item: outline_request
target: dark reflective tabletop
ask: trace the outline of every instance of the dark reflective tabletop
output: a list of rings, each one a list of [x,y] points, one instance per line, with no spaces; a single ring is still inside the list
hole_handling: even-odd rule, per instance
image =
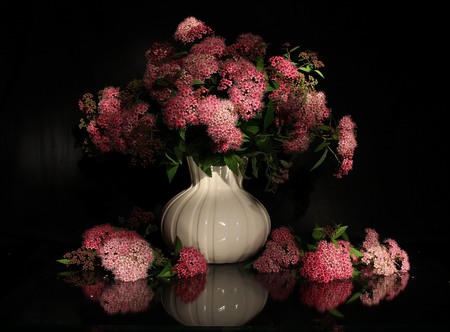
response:
[[[206,276],[173,284],[149,280],[125,283],[115,282],[98,274],[80,273],[64,276],[61,272],[68,271],[55,260],[68,249],[61,245],[43,241],[34,244],[28,240],[27,244],[19,242],[2,244],[3,266],[2,270],[6,277],[1,298],[2,331],[42,330],[51,331],[170,331],[188,330],[301,331],[448,331],[450,326],[450,303],[449,298],[450,280],[449,269],[443,259],[447,249],[418,243],[405,248],[410,255],[411,271],[406,274],[370,280],[363,284],[346,280],[322,284],[300,282],[286,273],[264,275],[248,271],[240,264],[210,265]]]

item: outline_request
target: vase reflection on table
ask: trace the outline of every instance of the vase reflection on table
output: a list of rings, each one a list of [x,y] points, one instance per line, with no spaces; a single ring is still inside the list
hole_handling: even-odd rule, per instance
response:
[[[212,176],[209,176],[196,165],[192,158],[188,156],[187,160],[191,179],[191,186],[172,198],[163,209],[161,224],[162,235],[169,248],[174,249],[178,237],[184,247],[194,247],[202,252],[208,263],[219,264],[241,262],[254,256],[264,245],[270,232],[271,224],[268,212],[260,202],[243,188],[243,176],[234,174],[227,166],[211,166]]]
[[[186,298],[176,286],[168,284],[163,287],[161,300],[162,304],[167,312],[180,323],[187,326],[241,326],[258,315],[265,306],[268,296],[268,292],[260,283],[255,280],[255,274],[242,268],[240,264],[209,264],[205,282],[203,286],[195,297]]]

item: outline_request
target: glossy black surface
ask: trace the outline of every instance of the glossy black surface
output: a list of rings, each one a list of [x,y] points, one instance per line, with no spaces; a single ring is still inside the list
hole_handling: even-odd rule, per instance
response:
[[[230,307],[234,300],[228,298],[228,307],[218,307],[216,302],[204,310],[210,313],[194,310],[198,317],[190,316],[187,321],[180,319],[163,305],[163,294],[169,290],[168,286],[159,285],[153,288],[149,294],[144,288],[130,287],[120,290],[117,286],[111,285],[104,287],[101,291],[118,292],[109,297],[112,301],[87,296],[82,286],[67,281],[58,274],[67,269],[54,261],[69,248],[62,244],[29,241],[25,243],[3,241],[2,251],[3,271],[7,278],[3,288],[1,304],[1,319],[2,331],[40,330],[55,331],[77,330],[84,331],[141,331],[206,330],[285,331],[297,330],[305,331],[446,331],[450,326],[450,303],[449,298],[450,280],[449,269],[442,259],[445,247],[417,244],[404,246],[410,256],[411,268],[409,275],[404,275],[402,285],[387,281],[378,283],[379,301],[368,306],[359,299],[347,304],[348,296],[342,293],[344,286],[322,285],[320,290],[309,284],[301,284],[277,274],[263,281],[264,276],[245,272],[228,274],[230,285],[236,285],[234,292],[250,297],[253,288],[263,286],[267,293],[267,297],[260,309],[248,314],[241,297],[238,310]],[[236,310],[236,322],[229,318],[226,323],[216,326],[201,326],[202,316],[217,315],[213,310]],[[324,308],[334,302],[339,304],[335,315]],[[315,305],[307,305],[305,301],[306,294]],[[352,294],[359,290],[358,285],[353,283]],[[195,301],[200,297],[193,295],[190,300]],[[32,252],[32,259],[23,259]],[[247,303],[252,303],[252,298],[246,298]],[[237,272],[242,267],[235,264]],[[192,309],[192,304],[184,304]]]

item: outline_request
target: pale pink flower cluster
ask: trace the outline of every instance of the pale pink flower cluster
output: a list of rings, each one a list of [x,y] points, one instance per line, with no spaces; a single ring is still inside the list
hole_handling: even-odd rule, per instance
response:
[[[179,278],[189,278],[201,274],[201,275],[206,274],[207,270],[207,262],[205,258],[201,252],[197,249],[193,247],[183,247],[180,252],[179,257],[177,261],[173,267],[173,273]]]
[[[385,239],[381,244],[379,240],[379,235],[373,228],[365,228],[366,236],[362,244],[361,251],[363,255],[361,262],[372,268],[372,273],[375,275],[388,276],[400,272],[406,272],[410,270],[409,255],[402,249],[401,249],[396,241],[392,239]]]
[[[133,281],[148,277],[148,270],[155,258],[151,247],[148,242],[144,239],[135,231],[118,228],[115,228],[108,224],[94,226],[83,233],[83,247],[91,249],[96,251],[102,262],[102,266],[113,273],[115,278],[122,281]]]
[[[346,280],[333,280],[327,283],[313,282],[304,283],[300,287],[300,298],[301,302],[310,307],[314,308],[320,312],[325,312],[336,308],[347,300],[351,294],[353,289],[353,282],[348,279]]]
[[[286,270],[291,267],[295,266],[300,261],[300,251],[298,247],[294,236],[291,232],[289,228],[285,226],[280,227],[272,230],[270,239],[266,241],[265,247],[261,254],[253,262],[253,267],[260,273],[275,273]]]
[[[353,169],[353,162],[354,152],[357,146],[356,135],[356,126],[351,117],[352,116],[344,116],[339,122],[338,128],[339,136],[339,140],[337,150],[338,155],[340,156],[341,162],[340,167],[338,172],[335,176],[340,179],[343,175],[347,175],[349,171]]]
[[[302,260],[301,275],[307,279],[312,281],[316,281],[322,283],[327,283],[336,279],[348,279],[353,277],[353,266],[350,251],[350,244],[348,241],[340,240],[337,241],[337,247],[333,242],[329,242],[325,240],[322,240],[318,243],[315,251],[308,251],[304,253]]]

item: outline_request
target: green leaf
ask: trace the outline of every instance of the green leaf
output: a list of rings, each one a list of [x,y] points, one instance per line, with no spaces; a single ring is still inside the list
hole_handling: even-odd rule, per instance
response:
[[[339,247],[339,246],[338,242],[333,238],[332,237],[331,241],[334,245],[336,249],[337,248]]]
[[[66,265],[70,263],[71,260],[69,259],[58,259],[57,262],[61,263]]]
[[[319,70],[315,69],[314,72],[315,72],[320,76],[323,78],[326,78],[324,76]]]
[[[315,152],[317,152],[327,147],[329,144],[325,138],[316,148],[314,151]]]
[[[269,101],[268,106],[267,104],[267,109],[266,113],[264,117],[264,130],[265,130],[269,127],[270,127],[273,122],[274,118],[274,106],[272,101]]]
[[[358,299],[359,299],[362,293],[361,292],[357,292],[351,296],[346,302],[346,304],[352,303],[353,302]]]
[[[315,169],[321,165],[326,158],[328,151],[328,149],[325,149],[324,152],[321,157],[311,169],[310,171],[314,170]]]
[[[313,230],[312,234],[313,240],[314,238],[317,242],[318,241],[324,238],[324,228],[322,227],[315,227]]]
[[[258,133],[260,129],[260,127],[256,125],[247,125],[249,126],[245,126],[245,128],[243,128],[245,131],[254,135],[258,134]]]
[[[179,253],[180,253],[183,246],[182,247],[182,243],[179,237],[177,235],[176,239],[175,250],[175,255],[179,255]]]
[[[177,164],[171,164],[166,166],[166,171],[169,182],[170,183],[171,183],[175,175],[176,174],[179,167],[179,165]]]
[[[161,278],[165,278],[172,277],[174,274],[172,270],[172,267],[170,263],[165,266],[164,267],[157,275],[157,277]]]
[[[363,256],[362,252],[351,246],[350,247],[350,252],[357,257],[361,257]]]
[[[239,162],[236,156],[232,154],[228,154],[224,156],[224,158],[225,164],[229,167],[234,174],[238,175],[239,173]]]
[[[273,149],[273,141],[267,136],[259,136],[257,141],[256,142],[257,147],[262,151],[266,153],[270,153]]]
[[[344,234],[348,227],[349,226],[341,226],[343,227],[339,227],[339,229],[335,232],[333,234],[332,239],[336,239],[340,237],[343,233]]]

